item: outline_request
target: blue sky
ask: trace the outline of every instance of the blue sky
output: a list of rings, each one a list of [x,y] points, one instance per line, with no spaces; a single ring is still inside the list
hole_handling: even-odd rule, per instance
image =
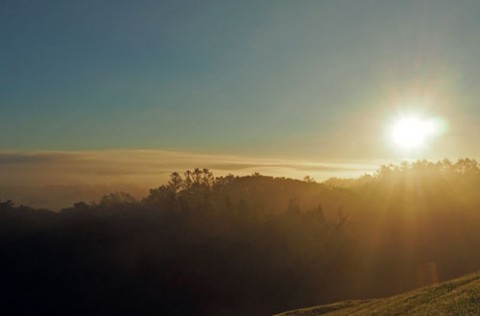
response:
[[[63,150],[158,149],[255,156],[306,158],[311,160],[334,159],[394,159],[398,154],[385,139],[385,128],[399,113],[415,110],[427,116],[442,117],[448,124],[448,132],[421,154],[427,157],[454,157],[479,155],[473,136],[479,134],[480,31],[480,1],[191,1],[5,1],[0,2],[0,150]]]

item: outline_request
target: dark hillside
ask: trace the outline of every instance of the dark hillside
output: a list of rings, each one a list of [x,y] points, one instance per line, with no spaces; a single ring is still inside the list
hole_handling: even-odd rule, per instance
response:
[[[256,175],[245,177],[232,176],[216,178],[207,170],[188,171],[183,174],[173,173],[169,183],[151,190],[140,202],[127,193],[113,193],[105,196],[96,204],[77,203],[59,213],[16,206],[10,201],[0,202],[0,239],[2,255],[0,267],[4,273],[1,289],[1,306],[12,315],[53,314],[149,315],[153,314],[188,315],[267,315],[286,310],[348,299],[365,299],[391,295],[477,271],[480,266],[480,196],[477,189],[480,182],[480,168],[474,160],[464,159],[454,163],[446,161],[435,163],[423,161],[397,166],[383,166],[375,175],[347,182],[331,181],[324,184]]]

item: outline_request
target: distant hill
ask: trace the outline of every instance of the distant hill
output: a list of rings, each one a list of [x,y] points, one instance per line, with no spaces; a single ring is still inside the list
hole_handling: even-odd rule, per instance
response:
[[[345,301],[337,303],[309,308],[306,308],[290,311],[276,315],[277,316],[340,316],[347,315],[351,316],[382,315],[408,315],[412,316],[439,315],[480,315],[480,272],[435,285],[422,288],[391,297],[371,300]]]

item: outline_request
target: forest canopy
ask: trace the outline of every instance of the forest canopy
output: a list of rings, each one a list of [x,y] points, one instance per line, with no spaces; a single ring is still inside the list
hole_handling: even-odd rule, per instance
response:
[[[22,314],[106,314],[231,315],[266,315],[285,310],[346,299],[384,296],[476,271],[480,266],[480,210],[480,167],[476,160],[466,158],[453,162],[446,160],[432,162],[424,160],[380,167],[374,174],[354,179],[332,179],[319,184],[309,177],[303,181],[262,175],[215,177],[209,169],[198,169],[172,173],[169,182],[151,190],[145,198],[138,199],[125,192],[109,193],[96,203],[78,202],[60,212],[17,206],[10,200],[0,201],[0,237],[3,253],[0,268],[7,273],[2,284],[2,305],[7,310]]]

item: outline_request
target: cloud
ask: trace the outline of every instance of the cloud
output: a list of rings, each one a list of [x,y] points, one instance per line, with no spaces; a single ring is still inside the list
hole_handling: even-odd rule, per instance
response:
[[[223,175],[227,173],[240,174],[255,172],[265,172],[270,175],[291,177],[298,178],[308,174],[315,177],[319,180],[323,180],[333,175],[342,176],[354,176],[373,170],[377,167],[371,164],[353,163],[321,163],[290,160],[284,160],[221,155],[215,155],[159,150],[101,150],[97,151],[68,151],[46,152],[35,151],[23,152],[0,152],[0,170],[4,184],[12,183],[69,184],[77,182],[86,183],[108,183],[125,181],[141,184],[150,185],[163,182],[171,172],[197,168],[208,168],[218,175]]]
[[[283,177],[302,178],[307,174],[319,181],[332,177],[355,177],[375,170],[377,165],[361,163],[310,162],[293,160],[270,159],[225,155],[217,155],[159,150],[99,150],[97,151],[19,151],[0,152],[0,174],[2,181],[0,185],[0,199],[12,199],[16,202],[39,207],[60,208],[79,200],[96,201],[104,194],[116,191],[125,191],[133,193],[140,197],[145,196],[150,188],[157,187],[167,181],[170,174],[175,171],[182,172],[188,169],[201,168],[208,168],[217,176],[230,174],[247,175],[256,172],[267,175]]]
[[[3,166],[11,164],[18,164],[40,163],[54,159],[53,154],[49,154],[43,153],[44,154],[26,153],[18,153],[0,152],[0,166]]]

